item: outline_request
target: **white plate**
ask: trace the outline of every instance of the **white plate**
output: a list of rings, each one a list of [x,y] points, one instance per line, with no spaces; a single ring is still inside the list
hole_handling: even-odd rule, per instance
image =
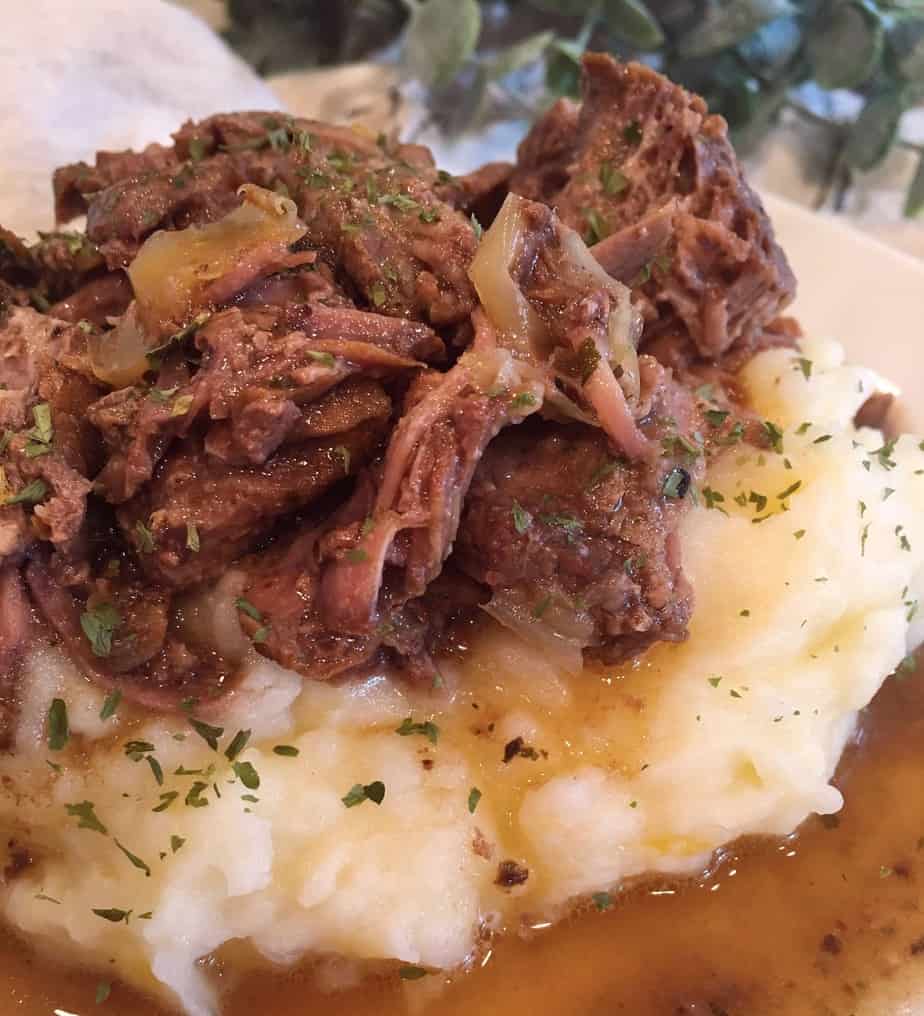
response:
[[[782,198],[765,194],[764,201],[776,229],[777,238],[789,258],[798,281],[798,295],[792,311],[808,334],[834,338],[846,347],[850,360],[874,368],[902,389],[902,411],[895,421],[904,429],[924,431],[924,263],[868,237],[835,217],[809,211]]]

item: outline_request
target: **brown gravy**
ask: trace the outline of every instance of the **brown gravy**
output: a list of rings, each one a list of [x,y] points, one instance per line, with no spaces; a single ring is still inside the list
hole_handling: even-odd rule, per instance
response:
[[[437,991],[436,976],[404,983],[393,973],[333,995],[322,993],[309,966],[292,972],[253,975],[227,996],[225,1016],[288,1016],[335,1011],[343,1016],[386,1016],[424,1011],[430,1016],[519,1013],[654,1016],[859,1016],[897,1012],[896,1000],[924,987],[924,724],[924,664],[913,677],[889,680],[864,715],[861,736],[841,761],[836,780],[846,797],[846,807],[834,821],[811,817],[795,836],[783,841],[742,841],[727,850],[709,877],[689,883],[649,882],[625,892],[607,913],[585,912],[547,931],[500,939],[484,966]],[[60,969],[6,935],[0,939],[0,1012],[31,1016],[100,1013],[166,1016],[166,1010],[116,983],[104,1005],[94,1003],[99,975]]]

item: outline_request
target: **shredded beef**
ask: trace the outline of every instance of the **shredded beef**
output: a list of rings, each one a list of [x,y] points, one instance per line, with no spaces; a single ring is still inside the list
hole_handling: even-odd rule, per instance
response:
[[[583,101],[579,108],[562,100],[541,119],[520,146],[518,164],[510,185],[513,191],[554,206],[564,221],[582,232],[589,244],[598,244],[601,262],[633,285],[644,306],[649,336],[682,325],[702,357],[719,357],[736,341],[748,342],[791,300],[796,284],[758,197],[744,181],[721,117],[708,115],[704,102],[642,64],[620,64],[604,54],[588,54],[583,60]],[[640,258],[627,258],[626,250],[639,241],[648,259],[632,277]],[[642,223],[649,235],[636,237]]]
[[[144,238],[158,228],[179,228],[220,218],[238,205],[236,189],[246,182],[282,190],[295,200],[312,246],[321,250],[349,277],[367,305],[383,313],[446,325],[464,320],[474,308],[474,293],[465,271],[477,244],[469,218],[437,195],[439,176],[428,155],[422,159],[412,146],[379,145],[359,131],[271,113],[221,114],[181,128],[172,151],[157,149],[151,157],[122,161],[101,152],[95,173],[81,164],[58,171],[59,218],[68,219],[87,201],[87,232],[113,269],[128,266]]]
[[[59,221],[87,213],[87,233],[45,232],[31,247],[0,228],[0,672],[14,685],[22,646],[42,628],[92,679],[152,709],[175,710],[190,696],[217,710],[245,651],[214,643],[218,624],[198,624],[217,603],[232,612],[257,651],[312,680],[330,679],[388,664],[418,682],[435,682],[443,654],[465,646],[464,624],[487,616],[546,646],[568,641],[572,659],[615,661],[685,636],[694,601],[682,568],[678,527],[711,454],[739,439],[765,448],[772,437],[748,410],[735,375],[755,349],[795,344],[799,332],[777,313],[792,296],[793,280],[759,201],[744,182],[720,117],[648,68],[592,54],[584,59],[584,102],[558,101],[520,145],[517,164],[491,163],[459,178],[437,170],[429,150],[346,127],[264,112],[221,114],[181,126],[172,145],[115,153],[57,170],[54,182]],[[170,234],[235,214],[244,199],[264,217],[239,215],[206,236],[234,236],[235,258],[199,257],[202,233]],[[0,746],[9,729],[17,689],[3,685]],[[508,888],[528,876],[510,860],[497,879]],[[876,397],[859,419],[876,423],[886,402]],[[107,618],[107,637],[94,640],[92,619]],[[535,751],[513,739],[509,760]],[[479,242],[472,216],[495,231]],[[123,357],[109,371],[106,348]]]

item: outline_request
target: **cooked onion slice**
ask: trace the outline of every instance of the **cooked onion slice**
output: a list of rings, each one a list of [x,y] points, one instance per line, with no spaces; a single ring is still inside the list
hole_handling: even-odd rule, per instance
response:
[[[572,399],[557,386],[555,373],[549,369],[550,332],[511,273],[527,228],[525,212],[527,201],[510,193],[490,229],[484,235],[469,272],[487,316],[498,331],[498,343],[545,372],[546,401],[556,415],[597,423],[623,453],[635,459],[644,455],[649,444],[636,425],[632,410],[638,403],[640,388],[637,345],[641,332],[641,317],[632,305],[629,289],[606,273],[574,230],[553,219],[563,255],[562,271],[586,280],[587,295],[596,293],[609,304],[605,331],[594,338],[597,364],[579,387],[566,378],[558,377],[576,398]],[[578,403],[587,404],[596,416],[596,422]],[[574,334],[567,341],[584,341],[586,336]]]
[[[147,354],[192,321],[199,311],[226,303],[249,284],[282,269],[315,260],[314,252],[290,253],[289,246],[305,235],[307,228],[298,218],[294,201],[248,183],[239,189],[243,204],[216,223],[179,230],[155,232],[142,246],[128,270],[136,299],[113,330],[90,336],[89,351],[93,372],[102,380],[117,388],[138,382],[149,367]]]
[[[151,334],[173,331],[190,319],[205,302],[205,291],[219,279],[253,263],[256,255],[261,263],[276,261],[287,256],[289,246],[304,236],[308,228],[299,221],[294,201],[272,192],[247,183],[238,190],[243,202],[240,207],[216,222],[202,226],[193,225],[185,230],[157,231],[143,245],[128,270],[138,304],[140,319]]]

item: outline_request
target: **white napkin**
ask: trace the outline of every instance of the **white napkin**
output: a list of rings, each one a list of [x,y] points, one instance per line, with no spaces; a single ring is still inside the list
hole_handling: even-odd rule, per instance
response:
[[[202,21],[189,12],[159,0],[28,0],[4,3],[0,33],[0,224],[24,235],[53,226],[51,172],[57,166],[82,159],[92,160],[97,149],[140,148],[152,141],[163,141],[185,120],[226,110],[280,108],[274,92]]]

